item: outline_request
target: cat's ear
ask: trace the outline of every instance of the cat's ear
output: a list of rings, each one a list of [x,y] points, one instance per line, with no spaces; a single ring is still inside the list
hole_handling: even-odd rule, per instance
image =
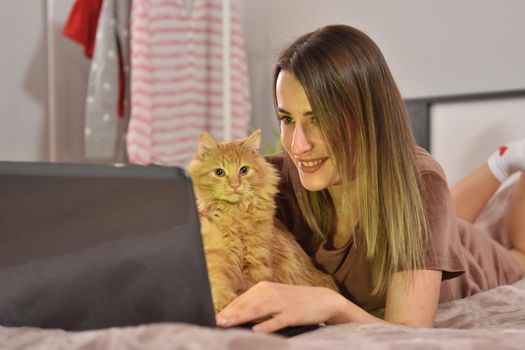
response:
[[[198,156],[202,158],[205,155],[218,148],[218,144],[216,140],[209,134],[206,132],[202,132],[199,138],[198,152]]]
[[[253,154],[258,154],[261,143],[261,130],[257,128],[250,136],[245,139],[243,143],[246,148]]]

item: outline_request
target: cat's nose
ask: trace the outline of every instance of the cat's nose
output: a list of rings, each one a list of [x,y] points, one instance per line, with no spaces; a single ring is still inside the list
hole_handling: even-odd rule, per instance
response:
[[[240,186],[240,182],[232,182],[234,183],[230,183],[230,187],[235,191],[237,191]]]

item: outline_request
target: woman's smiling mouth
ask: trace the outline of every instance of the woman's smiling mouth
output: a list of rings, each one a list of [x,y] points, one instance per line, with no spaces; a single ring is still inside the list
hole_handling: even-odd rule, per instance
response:
[[[317,158],[319,159],[303,160],[298,160],[298,166],[301,171],[305,173],[312,173],[316,171],[321,168],[328,158]]]

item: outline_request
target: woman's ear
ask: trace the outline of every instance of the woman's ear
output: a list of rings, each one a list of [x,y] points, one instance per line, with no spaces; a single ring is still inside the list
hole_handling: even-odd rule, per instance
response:
[[[244,146],[253,154],[258,154],[259,152],[260,147],[261,143],[261,130],[257,129],[248,137],[243,141]]]

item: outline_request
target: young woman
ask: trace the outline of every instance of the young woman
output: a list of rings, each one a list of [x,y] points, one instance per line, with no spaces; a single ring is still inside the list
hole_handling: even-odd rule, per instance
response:
[[[509,231],[512,250],[506,249],[472,224],[491,196],[510,173],[525,169],[525,140],[509,145],[493,155],[489,162],[450,192],[442,169],[428,153],[416,146],[403,101],[381,52],[371,39],[358,30],[348,26],[334,24],[300,37],[281,53],[275,68],[274,83],[274,99],[281,130],[281,141],[286,152],[268,158],[282,172],[281,193],[277,199],[278,215],[320,267],[333,275],[341,289],[341,294],[324,288],[285,285],[268,282],[259,283],[235,300],[217,316],[218,325],[226,327],[254,320],[263,320],[253,330],[269,332],[291,325],[355,322],[387,322],[417,326],[432,326],[438,303],[466,296],[504,284],[515,282],[525,275],[525,175],[517,184],[512,203]],[[376,311],[384,308],[384,315],[379,319]]]

